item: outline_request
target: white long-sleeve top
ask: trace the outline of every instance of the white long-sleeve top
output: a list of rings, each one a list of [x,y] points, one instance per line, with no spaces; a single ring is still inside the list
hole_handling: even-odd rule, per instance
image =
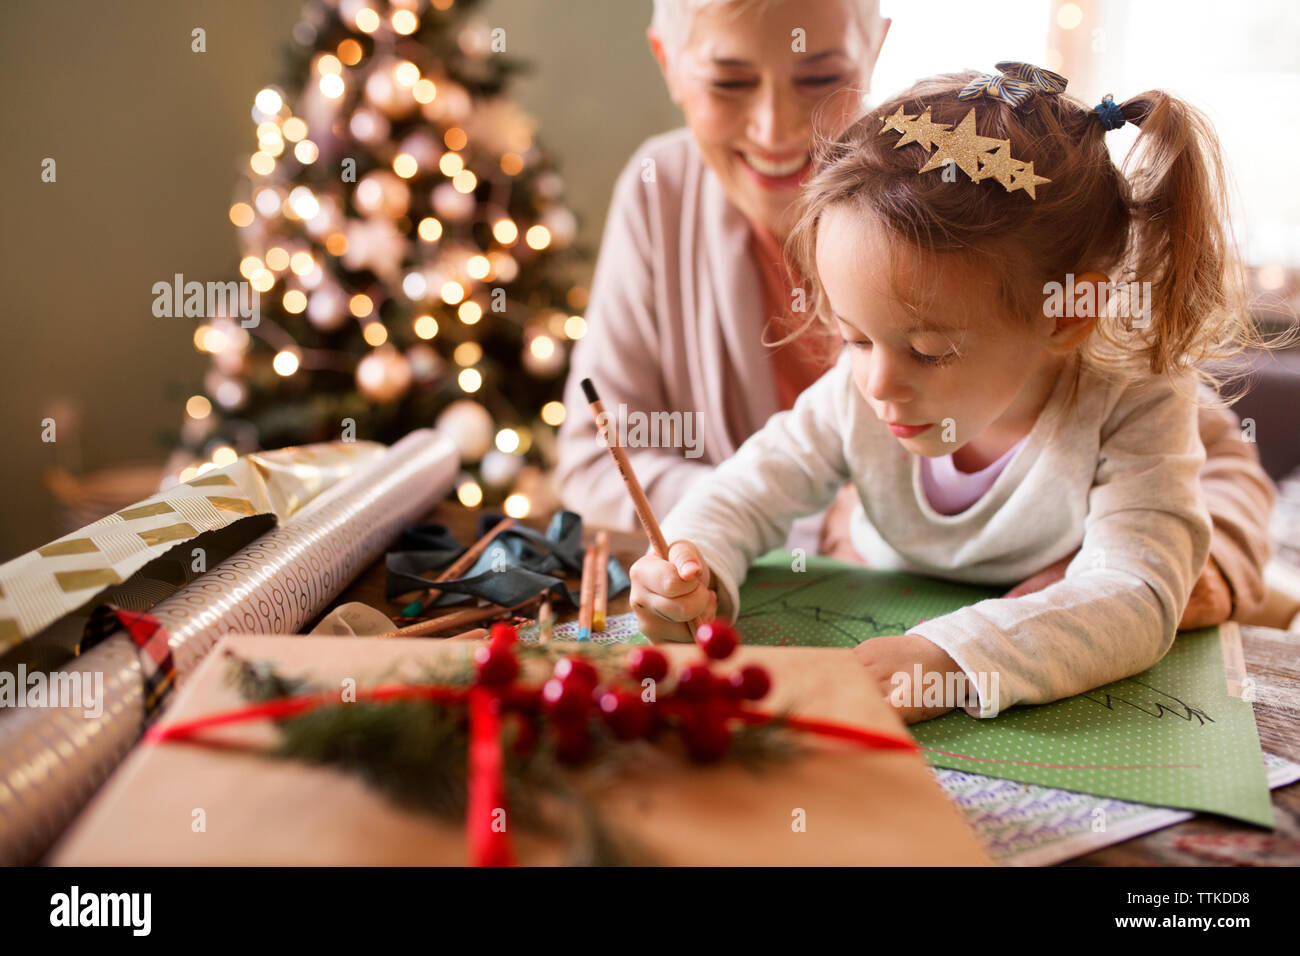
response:
[[[971,689],[982,687],[979,675],[996,675],[997,701],[974,694],[965,709],[974,716],[992,716],[1012,705],[1048,703],[1145,670],[1165,654],[1210,547],[1211,525],[1197,476],[1206,455],[1198,433],[1190,372],[1177,391],[1166,377],[1153,375],[1129,383],[1109,381],[1070,358],[1026,440],[985,495],[960,514],[944,516],[930,508],[921,486],[919,458],[906,450],[872,411],[853,383],[847,349],[836,366],[801,395],[792,410],[777,413],[709,476],[695,483],[662,523],[667,541],[686,539],[698,546],[713,575],[721,613],[734,620],[739,610],[738,588],[754,558],[782,544],[794,519],[824,509],[845,481],[853,481],[864,504],[853,542],[872,567],[908,571],[966,583],[1011,587],[1081,547],[1062,580],[1029,596],[985,600],[909,629],[946,651],[965,673]],[[1076,370],[1079,378],[1075,405],[1066,402]]]

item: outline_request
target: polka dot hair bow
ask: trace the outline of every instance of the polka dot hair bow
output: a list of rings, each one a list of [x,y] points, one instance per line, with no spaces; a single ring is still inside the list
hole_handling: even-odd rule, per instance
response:
[[[1012,61],[1003,61],[996,64],[999,74],[983,74],[970,82],[958,95],[959,100],[970,100],[985,96],[1003,101],[1017,109],[1034,93],[1039,92],[1058,94],[1066,89],[1069,80],[1059,74],[1030,64]]]

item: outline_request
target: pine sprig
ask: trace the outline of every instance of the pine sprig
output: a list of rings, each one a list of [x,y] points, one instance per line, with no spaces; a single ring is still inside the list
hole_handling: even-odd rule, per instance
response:
[[[228,662],[228,678],[246,700],[260,702],[309,692],[313,688],[305,679],[289,677],[280,674],[270,663],[263,661],[248,661],[227,650],[225,654]]]
[[[363,702],[318,708],[281,723],[282,738],[273,755],[333,767],[361,778],[401,806],[446,818],[463,817],[466,808],[467,734],[464,716],[426,701],[397,701],[380,703]]]

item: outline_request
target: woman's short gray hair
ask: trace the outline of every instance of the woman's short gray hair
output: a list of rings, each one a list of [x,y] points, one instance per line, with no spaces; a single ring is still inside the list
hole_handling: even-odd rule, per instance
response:
[[[723,4],[734,5],[739,8],[762,6],[774,0],[654,0],[651,25],[661,38],[667,57],[670,62],[683,50],[688,40],[695,14],[705,7]],[[880,22],[878,0],[847,0],[860,28],[862,37],[869,42],[874,38]]]

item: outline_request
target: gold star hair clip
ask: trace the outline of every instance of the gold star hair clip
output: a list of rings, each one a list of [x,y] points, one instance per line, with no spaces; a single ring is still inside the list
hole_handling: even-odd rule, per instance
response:
[[[915,142],[928,151],[934,149],[928,161],[919,171],[923,173],[953,163],[976,182],[991,178],[1000,182],[1009,193],[1022,188],[1032,199],[1036,199],[1036,185],[1052,181],[1035,173],[1032,161],[1024,162],[1011,157],[1009,140],[980,136],[975,131],[975,110],[973,106],[956,128],[932,121],[930,106],[919,116],[907,115],[901,105],[893,116],[883,118],[880,135],[893,130],[903,134],[894,149]]]

